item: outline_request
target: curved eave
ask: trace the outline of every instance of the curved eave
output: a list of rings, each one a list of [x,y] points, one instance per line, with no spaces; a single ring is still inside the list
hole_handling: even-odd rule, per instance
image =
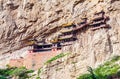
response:
[[[73,25],[73,22],[65,24],[63,24],[62,27],[69,27]]]

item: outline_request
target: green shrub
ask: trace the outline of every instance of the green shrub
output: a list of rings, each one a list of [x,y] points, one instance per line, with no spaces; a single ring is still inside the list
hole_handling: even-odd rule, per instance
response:
[[[88,67],[89,74],[88,72],[88,74],[84,74],[78,77],[80,78],[77,79],[109,79],[107,78],[113,75],[115,75],[120,76],[119,72],[120,73],[119,69],[120,71],[120,65],[115,63],[120,60],[120,56],[114,56],[112,59],[106,62],[102,65],[101,64],[98,68],[94,69],[90,68],[92,67]]]
[[[91,75],[92,74],[86,74],[79,76],[80,77],[76,79],[93,79]]]
[[[36,79],[40,79],[40,73],[42,72],[41,68],[39,69],[38,70]]]
[[[0,79],[7,79],[5,76],[1,76],[0,74]]]
[[[69,54],[70,53],[60,53],[60,54],[52,58],[45,63],[46,64],[51,63],[51,62],[63,57]]]
[[[35,72],[33,70],[29,70],[24,67],[16,68],[18,67],[9,67],[5,69],[0,69],[0,79],[7,79],[7,77],[9,77],[18,76],[19,78],[20,79],[24,79],[29,78],[29,75],[27,74]]]

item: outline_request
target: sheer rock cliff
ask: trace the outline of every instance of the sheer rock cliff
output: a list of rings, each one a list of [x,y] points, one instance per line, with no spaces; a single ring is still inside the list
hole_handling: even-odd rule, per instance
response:
[[[24,52],[20,49],[27,47],[28,45],[26,42],[28,39],[35,38],[39,40],[42,40],[42,38],[46,39],[46,41],[47,41],[53,37],[57,36],[58,32],[61,28],[61,25],[65,24],[70,22],[79,23],[83,17],[87,17],[89,22],[94,18],[93,16],[95,12],[100,12],[101,10],[105,11],[105,16],[109,16],[109,20],[107,23],[112,28],[103,28],[93,31],[91,31],[89,27],[79,31],[77,34],[78,40],[74,42],[73,41],[73,45],[64,47],[62,49],[63,52],[71,52],[71,55],[61,59],[60,59],[58,63],[57,61],[52,63],[48,66],[43,67],[43,72],[41,78],[42,79],[74,79],[80,74],[85,72],[87,66],[95,67],[101,63],[102,63],[110,57],[114,55],[120,55],[120,47],[119,49],[120,43],[120,0],[0,0],[0,53],[3,57],[3,59],[5,54],[11,54],[15,51]]]

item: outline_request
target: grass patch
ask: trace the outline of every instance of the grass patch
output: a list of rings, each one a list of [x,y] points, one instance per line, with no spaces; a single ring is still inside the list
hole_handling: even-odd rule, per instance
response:
[[[0,79],[8,79],[10,77],[14,77],[12,76],[16,77],[15,76],[20,78],[18,79],[24,79],[29,78],[29,73],[33,73],[34,71],[33,70],[29,70],[24,67],[16,68],[18,67],[9,67],[5,69],[0,69]]]
[[[110,76],[115,75],[120,76],[120,65],[116,63],[116,62],[120,60],[120,56],[114,56],[112,59],[106,62],[102,65],[101,64],[98,68],[94,69],[90,68],[92,67],[88,67],[88,71],[89,73],[88,74],[84,74],[78,77],[77,79],[109,79]]]
[[[41,79],[40,76],[41,72],[42,72],[41,68],[39,69],[38,70],[36,79]]]
[[[51,63],[51,62],[63,57],[67,55],[69,55],[69,53],[60,53],[60,54],[48,60],[45,64],[47,64]]]

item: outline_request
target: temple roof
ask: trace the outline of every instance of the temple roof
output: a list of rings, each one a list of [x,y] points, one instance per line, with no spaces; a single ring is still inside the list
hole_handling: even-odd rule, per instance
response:
[[[66,35],[68,36],[64,36],[58,39],[61,41],[62,40],[73,38],[75,37],[72,35]]]
[[[63,33],[70,32],[74,30],[72,29],[64,29],[59,32]]]
[[[73,26],[73,22],[71,22],[69,23],[63,24],[62,27],[64,27],[64,28]]]

